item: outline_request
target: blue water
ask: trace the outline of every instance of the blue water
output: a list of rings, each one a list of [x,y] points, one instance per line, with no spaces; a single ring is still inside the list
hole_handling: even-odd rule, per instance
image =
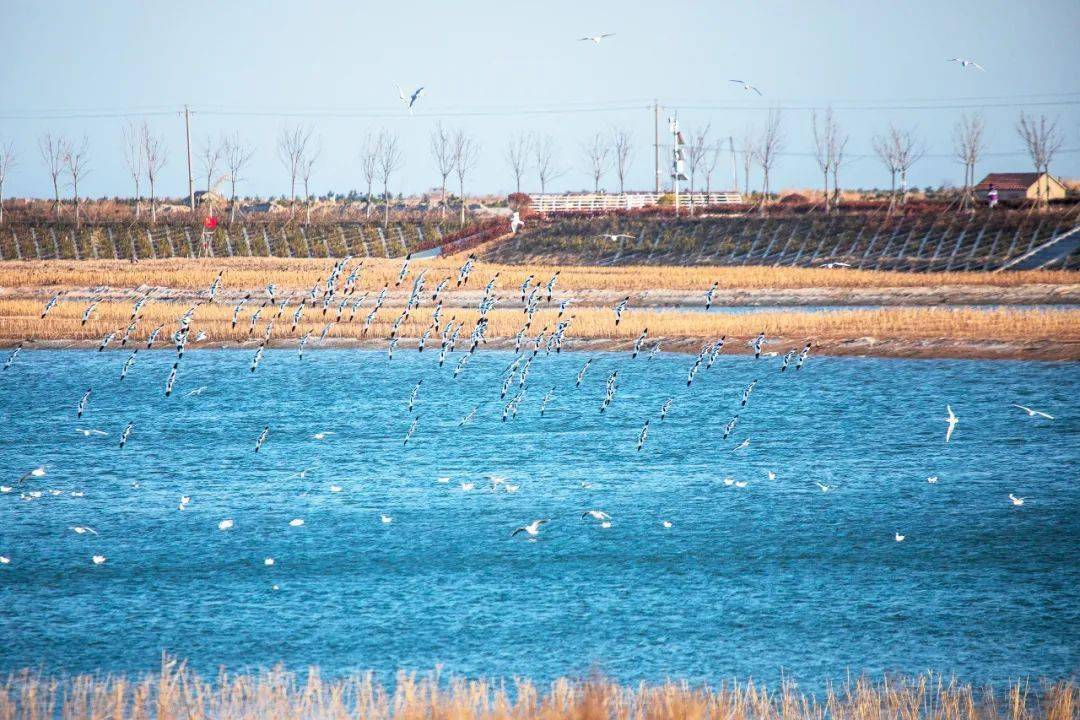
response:
[[[270,350],[253,376],[246,351],[188,351],[172,399],[162,395],[173,352],[143,352],[124,383],[116,381],[127,352],[25,351],[0,379],[0,483],[7,485],[43,462],[48,471],[0,498],[0,597],[0,672],[31,665],[53,671],[117,672],[153,668],[163,650],[187,658],[199,669],[319,664],[327,674],[370,669],[387,674],[400,667],[468,675],[550,677],[599,669],[621,680],[778,678],[781,672],[812,684],[847,672],[939,670],[997,684],[1017,675],[1060,677],[1080,668],[1080,368],[1075,364],[811,357],[801,372],[777,373],[778,358],[723,357],[687,390],[688,356],[597,354],[580,391],[572,384],[585,356],[569,352],[536,359],[517,419],[502,423],[498,393],[510,353],[480,352],[454,382],[451,361],[439,372],[433,353],[344,350]],[[761,378],[731,439],[720,433],[752,378]],[[508,537],[515,527],[537,518],[552,518],[536,542]],[[420,377],[417,432],[404,448],[409,393]],[[620,369],[618,393],[605,415],[598,412],[607,374]],[[487,490],[486,474],[502,474],[521,487],[515,494]],[[1057,416],[1056,421],[1033,419],[1008,406],[1015,400]],[[961,418],[952,443],[944,443],[946,402]],[[85,417],[77,422],[74,408],[87,385],[95,387]],[[594,507],[611,513],[611,529],[579,516]],[[62,489],[64,494],[23,501],[20,491]],[[645,448],[634,451],[644,418],[654,418]],[[118,435],[129,420],[135,425],[126,449],[118,449]],[[545,417],[538,416],[541,395],[557,387]],[[479,403],[476,422],[459,429],[458,420]],[[666,422],[655,417],[667,397],[676,398]],[[265,424],[272,429],[260,453],[252,449]],[[107,437],[83,437],[75,427],[105,429]],[[72,525],[91,525],[100,535],[75,535]],[[745,489],[723,484],[725,476],[749,482]],[[1023,507],[1013,507],[1007,494],[1029,497]],[[225,517],[236,521],[230,532],[216,529]],[[752,445],[734,454],[730,449],[749,436]],[[837,486],[824,494],[813,481]]]

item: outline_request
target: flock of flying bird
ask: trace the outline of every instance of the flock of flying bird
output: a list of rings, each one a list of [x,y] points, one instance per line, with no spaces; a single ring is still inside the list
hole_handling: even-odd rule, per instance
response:
[[[453,276],[447,275],[429,291],[426,284],[428,268],[415,272],[406,302],[390,327],[386,354],[392,360],[402,326],[430,292],[431,321],[415,344],[420,353],[430,341],[438,340],[437,366],[441,368],[460,343],[467,346],[453,365],[452,378],[458,378],[486,339],[490,311],[503,299],[497,294],[498,272],[487,283],[478,307],[479,316],[466,341],[460,336],[466,325],[454,316],[443,322],[443,295],[452,282],[457,289],[467,285],[475,265],[475,256],[470,255]],[[305,310],[329,319],[319,336],[324,339],[332,326],[346,317],[350,323],[369,294],[355,292],[364,264],[362,259],[346,274],[351,255],[335,262],[327,277],[298,298],[291,294],[283,296],[274,284],[267,285],[265,295],[248,320],[248,336],[254,336],[264,309],[268,314],[247,372],[257,372],[277,322],[289,316],[293,338]],[[526,393],[530,371],[541,354],[559,353],[575,316],[567,313],[570,298],[559,299],[555,328],[545,327],[532,337],[533,319],[542,301],[554,305],[558,271],[545,281],[530,274],[517,289],[523,311],[522,326],[514,338],[514,360],[503,370],[499,396],[502,423],[515,419]],[[177,353],[163,387],[165,397],[172,395],[188,342],[205,338],[205,332],[192,333],[192,324],[200,307],[218,302],[224,271],[218,273],[204,296],[180,315],[169,338]],[[153,288],[135,300],[126,329],[108,332],[97,347],[101,353],[119,337],[116,347],[145,343],[148,350],[157,343],[166,325],[157,325],[141,340],[135,340],[144,307],[152,300]],[[726,336],[704,344],[687,371],[686,386],[690,389],[699,373],[710,369],[725,348]],[[20,476],[14,486],[0,485],[0,494],[12,493],[17,487],[23,500],[42,498],[44,491],[24,488],[24,484],[46,476],[46,466],[39,466]],[[755,379],[742,390],[737,409],[722,429],[722,442],[733,435],[759,381]],[[812,343],[808,340],[799,353],[792,349],[782,356],[774,373],[799,372],[810,355]],[[412,387],[407,404],[409,424],[401,445],[407,446],[420,426],[420,416],[413,411],[424,381],[423,377]],[[676,398],[670,397],[662,404],[656,417],[646,418],[634,441],[637,452],[646,445],[653,420],[664,422]],[[647,361],[661,351],[662,339],[649,341],[646,327],[633,342],[630,361],[644,353]],[[618,394],[619,369],[608,374],[598,412],[604,414]],[[365,335],[385,303],[391,288],[388,281],[375,297],[361,329]],[[512,530],[511,538],[522,534],[534,540],[550,518],[540,518]],[[780,355],[776,352],[763,353],[766,337],[763,331],[747,343],[755,361]],[[84,391],[73,408],[76,421],[81,421],[94,395],[92,386]],[[492,491],[514,492],[519,488],[501,476],[489,476]],[[618,327],[631,300],[627,295],[612,307],[613,326]],[[950,442],[960,419],[947,404],[945,442]],[[87,324],[104,298],[104,291],[90,300],[82,314],[82,325]],[[581,515],[610,528],[612,518],[602,509],[591,509]],[[119,382],[123,381],[136,361],[140,348],[134,348],[120,367]],[[252,298],[250,291],[232,309],[231,326],[237,328],[242,310]],[[120,430],[119,449],[125,449],[136,428],[131,420]],[[406,256],[393,287],[401,287],[410,273],[411,256]],[[58,292],[45,303],[39,319],[44,322],[63,296]],[[582,387],[593,360],[587,358],[575,377],[574,390]],[[253,450],[258,453],[271,436],[271,426],[265,425],[255,440]],[[703,294],[705,311],[711,309],[718,285],[715,281]],[[1013,404],[1029,416],[1053,420],[1051,415],[1020,404]],[[540,416],[544,414],[558,387],[551,387],[540,400]],[[79,426],[74,430],[85,437],[107,435],[103,430]],[[477,405],[458,421],[458,428],[474,421],[481,406]],[[297,339],[297,353],[301,359],[312,334],[308,332]],[[10,353],[1,371],[11,369],[22,348],[21,344]],[[729,451],[736,454],[751,445],[746,437]],[[740,488],[748,482],[725,477],[723,484]],[[234,527],[232,518],[220,521],[218,528],[224,532]],[[185,511],[192,499],[182,496],[177,509]],[[97,532],[82,525],[71,528],[78,534]],[[1026,498],[1008,495],[1013,505],[1022,506]],[[207,389],[204,385],[187,392],[187,396],[199,395]],[[318,432],[311,437],[323,441],[334,432]],[[822,493],[835,489],[832,485],[816,482]],[[381,514],[381,523],[392,524],[393,516]],[[94,564],[105,563],[105,556],[94,555]],[[473,490],[476,483],[462,483],[462,490]],[[8,564],[11,558],[0,556],[0,564]],[[285,314],[291,302],[296,304],[290,315]],[[663,520],[662,527],[671,528],[671,520]],[[906,537],[897,531],[895,539],[900,542]],[[289,524],[302,525],[300,517]],[[936,475],[926,479],[934,485]]]

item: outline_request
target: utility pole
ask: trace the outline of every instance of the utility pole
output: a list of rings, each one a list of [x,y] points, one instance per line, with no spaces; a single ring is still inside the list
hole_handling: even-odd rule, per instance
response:
[[[659,195],[661,188],[660,142],[660,117],[658,101],[654,100],[654,139],[655,161],[655,193]]]
[[[186,141],[187,160],[189,195],[190,210],[194,213],[195,209],[194,189],[193,180],[191,143],[190,136],[190,112],[188,107],[185,103],[184,110],[184,114]]]
[[[680,208],[679,203],[679,181],[687,179],[683,172],[684,167],[682,147],[684,143],[683,138],[679,130],[677,117],[669,117],[669,129],[672,135],[672,173],[674,197],[675,216],[678,217]]]

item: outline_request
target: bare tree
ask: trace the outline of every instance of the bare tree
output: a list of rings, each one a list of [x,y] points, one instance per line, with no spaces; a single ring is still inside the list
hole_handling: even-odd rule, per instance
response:
[[[744,182],[744,189],[743,196],[748,199],[750,196],[750,172],[754,158],[755,138],[751,129],[747,128],[741,138],[739,153],[742,158]]]
[[[85,178],[89,171],[88,141],[85,135],[78,146],[69,146],[64,157],[64,162],[70,179],[69,182],[73,190],[74,208],[74,217],[76,229],[80,226],[80,205],[79,182]]]
[[[695,189],[697,176],[702,169],[702,165],[706,162],[706,156],[708,152],[708,136],[710,129],[710,125],[706,123],[705,127],[694,133],[690,133],[690,141],[686,146],[685,153],[686,165],[689,172],[689,189],[690,193],[689,212],[692,216],[694,211],[693,196]]]
[[[466,200],[464,186],[464,180],[467,173],[474,169],[477,163],[479,154],[479,148],[475,141],[459,129],[453,139],[453,148],[454,166],[459,182],[460,212],[460,224],[465,225]]]
[[[59,178],[64,169],[64,162],[69,149],[69,144],[63,136],[54,136],[51,132],[47,132],[39,138],[39,148],[42,158],[45,163],[52,182],[54,193],[54,210],[56,219],[59,220],[61,216],[61,203],[59,185]]]
[[[833,183],[833,192],[832,207],[835,208],[839,207],[841,196],[841,191],[838,179],[840,170],[848,159],[846,156],[846,148],[850,137],[846,133],[842,134],[839,129],[831,141],[833,148],[831,152],[833,159],[832,167]]]
[[[770,173],[778,155],[784,147],[784,137],[780,131],[781,113],[777,108],[769,111],[764,130],[758,139],[753,154],[762,171],[763,191],[761,206],[762,213],[764,213],[769,198],[770,188]]]
[[[291,128],[283,128],[279,135],[277,147],[279,158],[289,174],[290,180],[290,212],[295,208],[297,180],[300,176],[306,150],[312,134],[312,128],[297,125]]]
[[[815,150],[815,158],[823,176],[823,200],[825,213],[830,210],[829,178],[835,159],[834,155],[835,147],[834,139],[838,131],[831,107],[825,110],[823,121],[819,123],[818,113],[816,109],[812,111],[812,127]]]
[[[591,140],[583,143],[582,150],[588,162],[588,168],[594,180],[594,193],[599,193],[599,183],[608,166],[611,149],[601,134],[597,132]]]
[[[229,223],[232,224],[235,220],[237,208],[237,195],[236,190],[237,184],[242,178],[241,174],[252,158],[254,150],[246,146],[241,142],[239,133],[234,133],[233,135],[225,138],[223,144],[223,158],[228,180],[230,184],[230,200]]]
[[[633,139],[629,131],[622,129],[616,129],[613,134],[613,140],[614,164],[619,182],[619,194],[625,193],[625,178],[628,173],[633,156]]]
[[[1051,162],[1063,144],[1064,138],[1057,128],[1057,120],[1049,121],[1046,116],[1041,116],[1037,119],[1022,112],[1016,128],[1018,133],[1025,145],[1037,173],[1044,173],[1049,176]],[[1040,177],[1037,183],[1037,192],[1040,203],[1047,204],[1049,200],[1048,194],[1049,190],[1048,179],[1045,184]]]
[[[514,176],[516,193],[521,193],[521,180],[528,167],[531,148],[531,138],[524,133],[519,133],[510,139],[507,146],[505,157],[506,161]]]
[[[162,139],[151,134],[148,124],[144,122],[141,129],[141,134],[145,164],[150,194],[151,223],[156,222],[156,181],[167,160],[167,150]]]
[[[398,144],[398,137],[384,130],[380,132],[377,143],[376,164],[383,187],[384,211],[384,227],[388,227],[390,198],[389,189],[389,180],[393,173],[402,167],[403,156]]]
[[[561,176],[565,171],[558,166],[553,139],[549,134],[543,137],[535,137],[532,143],[533,156],[542,194],[546,192],[547,183]]]
[[[722,141],[718,140],[707,149],[702,169],[705,181],[706,205],[709,202],[708,197],[711,193],[711,179],[716,170],[723,151]]]
[[[954,127],[953,133],[954,149],[957,158],[964,166],[964,177],[960,205],[961,211],[973,205],[973,191],[975,167],[985,147],[983,136],[985,125],[981,114],[977,113],[970,117],[964,114]]]
[[[366,182],[367,190],[365,201],[365,216],[370,217],[372,209],[372,190],[374,181],[377,175],[379,152],[379,141],[368,132],[360,157],[361,170]]]
[[[210,193],[213,189],[215,185],[215,173],[222,160],[223,150],[223,141],[219,140],[216,144],[208,134],[203,145],[199,150],[198,159],[204,175],[206,179],[206,192]]]
[[[125,164],[133,180],[135,189],[134,198],[134,206],[135,220],[139,219],[141,212],[141,179],[145,163],[144,158],[144,150],[139,133],[139,129],[133,121],[122,127],[124,145],[123,149]]]
[[[0,225],[3,224],[3,196],[4,185],[10,170],[15,164],[16,157],[13,143],[9,143],[5,145],[0,145]]]
[[[429,135],[431,154],[436,163],[441,180],[440,217],[445,218],[447,202],[447,179],[454,169],[454,154],[450,134],[439,121]]]
[[[900,203],[906,202],[907,192],[907,174],[913,164],[925,154],[925,146],[912,131],[899,129],[891,124],[886,136],[876,136],[872,143],[875,152],[890,171],[891,177],[890,196],[890,209],[896,204],[896,183],[898,175],[900,180]]]
[[[312,196],[310,192],[310,180],[314,166],[321,154],[322,150],[321,138],[315,145],[307,150],[302,159],[300,169],[300,173],[303,185],[305,212],[305,223],[310,224],[311,214]]]

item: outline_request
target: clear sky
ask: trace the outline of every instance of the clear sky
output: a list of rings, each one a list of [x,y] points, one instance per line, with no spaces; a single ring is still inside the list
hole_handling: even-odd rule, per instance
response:
[[[242,194],[283,194],[289,188],[274,141],[281,128],[298,122],[312,125],[324,148],[311,183],[316,193],[364,188],[356,159],[364,134],[385,127],[399,134],[407,162],[391,190],[415,193],[438,184],[426,138],[437,117],[478,137],[481,160],[466,189],[493,193],[513,189],[504,156],[507,139],[519,131],[553,135],[565,173],[555,189],[591,188],[580,147],[587,136],[621,127],[632,131],[637,148],[629,185],[638,190],[652,186],[652,97],[677,114],[685,131],[710,123],[715,135],[738,135],[761,125],[768,107],[782,106],[786,151],[774,170],[773,189],[817,185],[807,107],[832,105],[851,136],[849,153],[870,155],[872,137],[891,123],[918,130],[931,153],[912,170],[913,185],[958,183],[963,173],[951,155],[951,130],[963,109],[899,109],[932,105],[1010,105],[984,108],[990,153],[977,172],[1029,170],[1013,127],[1021,107],[1056,118],[1067,139],[1053,170],[1066,178],[1080,175],[1080,1],[1017,2],[1013,0],[909,0],[905,2],[663,2],[591,0],[412,2],[341,1],[283,2],[0,0],[0,89],[0,143],[13,142],[19,157],[4,193],[9,196],[48,196],[50,189],[36,140],[46,129],[89,141],[92,170],[84,185],[89,196],[132,194],[120,151],[122,124],[145,119],[168,140],[169,159],[161,186],[166,194],[186,194],[183,123],[176,110],[187,102],[193,109],[193,145],[234,130],[257,148]],[[875,158],[854,159],[841,178],[843,186],[887,186],[889,178]],[[395,85],[427,87],[414,117],[405,113]],[[944,62],[951,56],[971,57],[987,67],[985,73]],[[728,82],[732,77],[750,80],[765,92],[760,98]],[[713,187],[731,186],[729,159],[721,163]],[[617,33],[598,46],[576,38],[604,32]],[[534,172],[529,172],[526,190],[538,190]],[[616,188],[613,172],[602,184]]]

